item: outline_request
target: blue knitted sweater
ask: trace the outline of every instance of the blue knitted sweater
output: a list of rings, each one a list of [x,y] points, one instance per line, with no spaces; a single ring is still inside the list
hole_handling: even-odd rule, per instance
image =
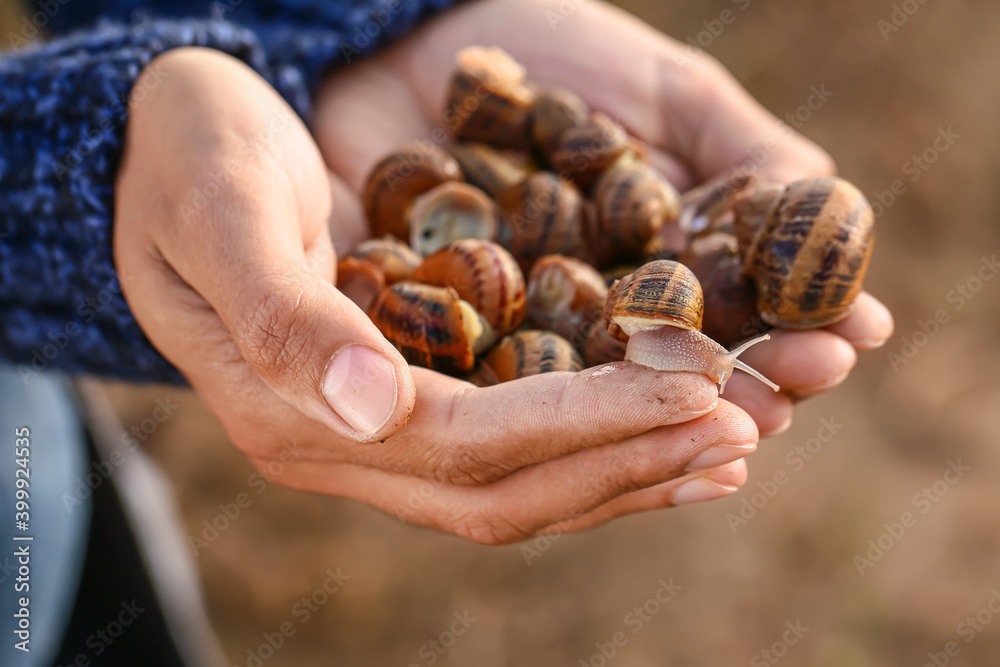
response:
[[[115,176],[122,153],[130,90],[143,67],[159,54],[181,46],[211,47],[242,60],[267,79],[308,123],[311,97],[324,73],[374,52],[453,0],[120,0],[77,2],[62,0],[38,0],[16,30],[3,36],[12,49],[0,54],[0,361],[16,364],[26,383],[35,373],[53,369],[140,381],[183,382],[181,374],[152,346],[139,327],[120,291],[112,254]],[[43,44],[28,44],[43,31],[55,35],[76,31]]]

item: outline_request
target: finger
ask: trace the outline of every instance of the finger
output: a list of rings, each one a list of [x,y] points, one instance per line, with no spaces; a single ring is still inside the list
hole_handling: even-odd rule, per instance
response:
[[[830,332],[842,337],[853,345],[857,351],[867,351],[879,348],[892,336],[894,325],[891,313],[881,302],[867,292],[862,292],[857,298],[854,309],[848,318],[825,328]]]
[[[407,470],[459,484],[481,484],[500,478],[526,466],[554,459],[582,450],[616,442],[661,426],[689,421],[716,408],[718,397],[715,385],[704,376],[688,373],[663,373],[624,361],[574,373],[546,373],[482,389],[423,369],[413,369],[420,395],[406,430],[387,440],[385,447],[358,451],[356,461],[377,467]]]
[[[687,504],[705,502],[725,497],[738,491],[747,479],[747,464],[745,459],[740,459],[719,467],[696,473],[691,473],[670,481],[620,496],[583,515],[566,522],[556,524],[539,532],[544,535],[553,532],[579,532],[590,529],[624,516]]]
[[[757,380],[745,374],[738,373],[727,382],[725,393],[725,399],[739,406],[749,414],[756,424],[762,437],[771,437],[786,431],[791,426],[794,409],[792,401],[785,392],[776,392]]]
[[[397,474],[355,465],[291,464],[280,481],[296,488],[351,497],[420,524],[457,533],[480,543],[501,544],[523,539],[551,524],[581,515],[621,495],[662,483],[683,474],[695,459],[716,445],[729,445],[737,451],[736,456],[750,454],[758,436],[752,421],[737,407],[723,402],[714,412],[680,425],[659,428],[621,443],[580,452],[559,460],[527,468],[482,488],[440,483],[434,484]]]
[[[857,362],[857,354],[850,343],[839,336],[824,330],[798,331],[778,330],[771,333],[772,341],[747,350],[740,358],[761,372],[787,392],[806,395],[825,391],[841,383]]]

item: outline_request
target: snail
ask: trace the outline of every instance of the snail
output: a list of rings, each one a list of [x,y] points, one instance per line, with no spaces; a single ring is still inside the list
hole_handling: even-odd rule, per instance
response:
[[[420,257],[407,246],[390,235],[379,239],[370,239],[363,242],[337,263],[337,287],[363,309],[367,310],[371,303],[384,286],[410,278],[420,262]]]
[[[605,114],[595,111],[585,125],[564,131],[550,157],[554,169],[559,175],[573,180],[583,192],[588,192],[600,176],[619,159],[634,153],[634,149],[627,133],[621,126]]]
[[[369,316],[381,332],[401,353],[408,362],[452,375],[466,372],[474,368],[476,355],[481,354],[493,344],[495,337],[489,325],[468,302],[462,300],[454,289],[427,285],[411,281],[403,281],[383,289],[369,311]]]
[[[597,233],[606,256],[612,259],[621,259],[636,256],[664,225],[676,222],[680,211],[678,193],[669,182],[653,167],[637,160],[619,162],[603,173],[595,185],[594,196],[597,212]]]
[[[489,369],[498,382],[505,382],[538,374],[563,371],[576,372],[582,369],[582,360],[577,352],[569,342],[557,334],[547,331],[525,330],[506,337],[491,351],[483,361],[484,369]]]
[[[744,250],[744,271],[753,278],[757,292],[757,307],[761,318],[769,325],[797,329],[822,327],[841,320],[849,314],[860,291],[874,243],[874,215],[870,204],[855,186],[840,178],[816,178],[798,181],[785,186],[765,187],[740,195],[733,204],[738,239]]]
[[[627,341],[626,360],[663,371],[686,371],[704,374],[717,383],[721,395],[728,380],[736,369],[743,370],[778,392],[779,387],[736,357],[748,348],[771,337],[767,334],[746,342],[731,352],[701,332],[704,304],[701,286],[692,272],[682,264],[669,260],[657,260],[644,266],[609,289],[610,323],[617,326],[617,337]]]
[[[505,190],[525,180],[534,169],[527,159],[520,159],[510,151],[502,152],[482,143],[460,143],[452,146],[450,151],[457,161],[469,183],[478,187],[492,197]]]
[[[577,259],[560,255],[550,255],[541,258],[534,264],[528,277],[527,298],[528,319],[534,327],[554,332],[570,341],[577,349],[581,348],[594,325],[602,319],[608,288],[602,276],[590,265]]]
[[[573,184],[558,177],[554,173],[542,171],[532,175],[523,182],[498,194],[496,198],[501,214],[501,218],[498,238],[501,244],[508,249],[526,272],[539,257],[550,254],[562,254],[575,257],[583,257],[586,253],[585,231],[582,196]]]
[[[513,257],[503,248],[493,242],[477,239],[464,239],[453,242],[425,259],[412,275],[415,280],[432,285],[452,288],[486,320],[498,337],[514,331],[525,318],[526,304],[524,275]]]
[[[591,112],[585,102],[573,92],[559,87],[549,86],[537,90],[531,110],[531,137],[537,151],[549,161],[557,146],[563,133],[571,129],[583,127],[588,121]]]
[[[379,237],[390,234],[404,241],[409,241],[409,215],[415,199],[420,195],[446,182],[461,181],[463,177],[458,163],[454,158],[432,144],[415,142],[405,146],[382,159],[373,169],[367,179],[362,195],[364,210],[374,236]]]
[[[679,260],[694,273],[702,286],[705,304],[702,332],[724,346],[753,335],[760,335],[770,328],[762,323],[757,315],[756,294],[752,281],[743,273],[743,263],[738,254],[736,237],[719,231],[694,238]]]
[[[469,238],[489,239],[496,237],[498,221],[496,205],[483,191],[469,184],[460,182],[449,182],[438,186],[416,198],[413,203],[409,222],[411,247],[421,255],[430,255],[455,240]]]
[[[530,110],[535,95],[525,84],[525,68],[500,48],[468,47],[459,52],[456,59],[458,68],[451,81],[445,118],[459,140],[484,142],[496,147],[526,149],[529,144]]]

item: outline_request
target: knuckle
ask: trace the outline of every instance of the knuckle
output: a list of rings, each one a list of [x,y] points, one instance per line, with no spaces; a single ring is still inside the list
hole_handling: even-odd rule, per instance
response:
[[[280,380],[301,366],[308,342],[311,338],[306,311],[302,305],[304,294],[300,286],[289,284],[278,284],[262,294],[248,311],[249,315],[237,327],[236,336],[249,363],[264,374]]]

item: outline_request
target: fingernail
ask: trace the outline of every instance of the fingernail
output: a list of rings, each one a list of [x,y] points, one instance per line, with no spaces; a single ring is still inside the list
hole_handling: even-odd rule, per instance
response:
[[[374,350],[362,345],[349,345],[339,350],[333,357],[326,371],[322,385],[323,396],[331,408],[361,436],[370,436],[384,426],[393,414],[397,399],[397,387],[395,367],[389,360]]]
[[[737,446],[733,445],[716,445],[698,454],[688,465],[685,469],[686,472],[703,470],[720,466],[742,458],[752,453],[757,449],[756,445]]]
[[[702,477],[698,477],[677,488],[672,495],[672,501],[674,505],[689,504],[708,501],[729,495],[737,491],[737,487],[719,484],[709,479]]]

